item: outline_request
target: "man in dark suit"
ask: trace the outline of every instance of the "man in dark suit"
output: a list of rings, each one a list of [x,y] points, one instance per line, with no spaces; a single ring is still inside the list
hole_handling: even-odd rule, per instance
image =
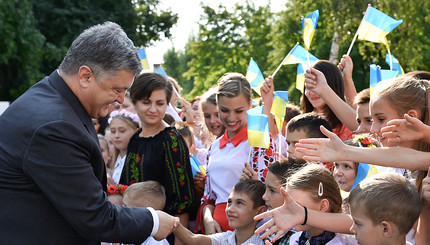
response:
[[[91,118],[106,116],[109,104],[116,102],[122,103],[126,91],[142,68],[138,54],[132,42],[117,24],[109,22],[91,27],[84,31],[72,44],[58,69],[31,88],[13,103],[0,117],[0,244],[96,244],[102,241],[133,243],[141,243],[150,235],[157,239],[163,239],[175,228],[180,220],[162,212],[144,208],[121,207],[111,204],[106,198],[106,172],[96,133]]]

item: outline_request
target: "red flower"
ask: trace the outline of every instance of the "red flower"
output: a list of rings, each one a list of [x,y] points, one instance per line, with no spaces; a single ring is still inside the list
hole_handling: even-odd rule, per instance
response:
[[[126,185],[120,185],[121,191],[121,195],[123,195],[125,190],[129,187]]]
[[[267,171],[268,173],[268,168],[265,168],[263,172],[263,176],[265,180],[266,179]]]
[[[180,167],[181,163],[178,161],[176,164],[177,167]]]
[[[107,193],[108,195],[113,194],[115,194],[116,188],[116,186],[114,185],[110,185],[107,189]]]
[[[137,163],[141,162],[140,161],[140,157],[137,153],[136,162]]]
[[[185,181],[181,181],[180,184],[180,186],[184,186],[185,185]]]
[[[186,194],[184,197],[184,200],[189,200],[189,198]]]
[[[177,211],[178,214],[182,213],[182,211],[183,210],[179,209]]]
[[[169,132],[169,135],[172,136],[174,135],[173,132]]]
[[[368,145],[373,143],[375,141],[373,139],[368,137],[364,137],[362,141],[361,142],[362,144],[367,146]]]
[[[178,151],[178,148],[174,147],[173,150],[175,153]]]
[[[273,156],[273,152],[271,148],[265,150],[265,155],[271,157],[269,156]]]
[[[254,163],[258,161],[258,157],[254,157],[253,160]]]
[[[136,179],[135,181],[134,179],[130,181],[129,184],[130,185],[134,184],[135,182],[136,184]]]

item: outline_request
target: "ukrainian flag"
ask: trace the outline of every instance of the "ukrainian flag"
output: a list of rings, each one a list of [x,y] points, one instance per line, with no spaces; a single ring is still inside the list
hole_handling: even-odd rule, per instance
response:
[[[288,92],[286,91],[275,91],[273,102],[270,113],[274,114],[278,130],[280,131],[283,124],[284,119],[286,111],[286,107],[288,100]]]
[[[377,174],[378,172],[377,168],[373,165],[364,163],[359,163],[358,165],[357,174],[354,182],[352,187],[350,191],[351,191],[362,181],[366,178],[371,176]],[[344,199],[348,197],[350,192],[342,191],[341,192],[342,198],[344,198]]]
[[[305,77],[305,72],[302,64],[300,62],[297,67],[296,84],[296,89],[300,90],[302,94],[304,93]]]
[[[168,76],[163,67],[159,66],[161,67],[157,68],[154,72],[159,74],[167,78]]]
[[[376,86],[380,81],[396,77],[397,76],[399,72],[397,71],[387,70],[383,70],[379,68],[381,67],[374,65],[376,64],[372,64],[371,66],[370,64],[370,95],[372,95],[374,90]]]
[[[382,43],[388,46],[388,42],[385,36],[404,21],[402,20],[396,20],[375,8],[370,6],[369,5],[360,25],[357,32],[359,39],[373,42]]]
[[[205,176],[205,168],[198,160],[193,154],[191,154],[190,161],[190,163],[192,171],[193,177],[195,177],[196,173],[199,172],[203,173]]]
[[[316,29],[319,16],[319,10],[316,10],[304,18],[302,18],[302,25],[304,42],[306,50],[309,50],[311,43],[312,40]]]
[[[261,96],[260,89],[262,86],[264,82],[264,77],[257,63],[251,58],[249,64],[248,69],[246,75],[247,80],[250,82],[252,89],[256,92]]]
[[[398,71],[400,73],[397,75],[403,75],[404,73],[404,71],[399,62],[395,57],[394,55],[391,55],[391,62],[390,60],[390,56],[388,53],[385,60],[388,65],[391,66],[390,64],[392,63],[392,65],[391,69],[394,71]]]
[[[142,49],[138,49],[138,53],[140,57],[142,66],[144,70],[148,70],[150,69],[146,54],[145,50],[143,47]]]
[[[270,137],[268,125],[268,116],[262,113],[262,108],[264,108],[260,106],[247,110],[247,118],[248,138],[248,142],[251,147],[268,148],[270,144]]]
[[[293,64],[304,63],[306,64],[308,60],[307,57],[308,52],[301,46],[298,44],[296,44],[284,60],[283,63],[283,65]],[[309,60],[311,64],[317,62],[318,60],[320,60],[310,53],[309,54]]]

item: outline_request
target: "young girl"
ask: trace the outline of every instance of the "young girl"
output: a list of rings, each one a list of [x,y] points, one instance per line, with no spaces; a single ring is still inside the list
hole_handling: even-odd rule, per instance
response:
[[[308,209],[318,210],[323,212],[334,213],[341,213],[342,199],[339,190],[339,186],[330,171],[323,167],[315,164],[311,164],[304,167],[290,177],[288,179],[286,189],[289,195],[300,205]],[[306,219],[300,226],[296,226],[296,230],[302,230],[304,231],[293,234],[290,238],[289,244],[307,244],[311,245],[316,244],[325,244],[329,245],[336,244],[356,244],[355,239],[350,235],[337,234],[333,232],[326,231],[322,229],[305,225],[307,224],[306,223]]]
[[[266,180],[265,184],[266,188],[263,198],[265,202],[268,209],[271,210],[275,208],[279,207],[284,203],[284,199],[280,191],[280,188],[285,185],[287,178],[298,169],[303,165],[296,163],[293,158],[286,158],[281,160],[274,163],[268,167],[268,171],[266,176]],[[272,244],[275,245],[287,244],[289,238],[293,233],[292,231],[288,231],[279,239]],[[275,235],[274,234],[266,239],[270,241]]]
[[[132,135],[136,132],[139,127],[139,120],[137,115],[133,113],[129,112],[125,110],[119,111],[113,111],[110,115],[109,121],[111,135],[115,149],[113,155],[113,159],[116,159],[114,167],[111,175],[113,180],[115,184],[118,184],[120,179],[121,175],[123,169],[127,151],[127,147],[130,139]]]
[[[239,181],[244,163],[248,161],[250,150],[247,133],[247,110],[251,108],[251,91],[250,84],[242,74],[234,73],[227,73],[219,79],[217,97],[220,120],[226,129],[224,135],[212,142],[208,155],[209,159],[207,171],[207,176],[204,195],[203,194],[201,209],[204,227],[201,229],[207,234],[230,230],[225,212],[224,212],[228,196],[234,185]],[[263,176],[264,169],[276,160],[273,155],[273,144],[270,149],[264,151],[272,153],[268,155],[257,153],[255,164],[261,166],[261,172],[258,172],[259,176]],[[255,151],[259,151],[258,147]]]
[[[135,80],[130,89],[130,95],[141,122],[142,128],[135,133],[130,140],[125,165],[121,177],[120,183],[128,185],[137,182],[152,180],[159,182],[166,190],[166,204],[164,209],[167,213],[179,217],[182,224],[188,228],[188,214],[193,208],[193,202],[194,196],[192,176],[188,149],[184,140],[175,128],[166,124],[163,119],[169,101],[172,95],[172,84],[161,75],[156,73],[141,73]]]
[[[109,148],[109,144],[107,140],[103,135],[99,134],[96,136],[98,136],[100,147],[105,164],[107,175],[110,176],[111,174],[111,167],[112,169],[111,162],[111,154]]]
[[[302,95],[301,99],[301,103],[304,113],[315,111],[316,112],[322,114],[327,118],[331,125],[334,133],[340,137],[344,141],[348,139],[351,135],[353,130],[357,129],[357,123],[355,119],[355,110],[345,102],[343,77],[341,73],[335,65],[328,61],[320,60],[313,67],[306,71],[305,87],[305,91]],[[320,78],[316,83],[316,77]]]
[[[201,105],[201,109],[203,116],[205,125],[208,130],[212,136],[210,140],[211,141],[223,135],[225,131],[225,127],[223,125],[220,120],[216,97],[216,93],[218,89],[217,87],[213,87],[203,94],[200,101]]]

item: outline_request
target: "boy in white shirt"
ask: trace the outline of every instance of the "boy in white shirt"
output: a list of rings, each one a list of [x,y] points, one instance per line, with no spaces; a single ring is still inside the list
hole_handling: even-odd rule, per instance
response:
[[[234,231],[230,231],[208,235],[194,234],[183,226],[179,225],[174,232],[175,236],[188,245],[211,245],[238,244],[249,245],[247,244],[263,245],[264,243],[259,236],[254,234],[255,229],[258,222],[253,219],[255,215],[259,214],[266,211],[265,203],[262,197],[265,191],[265,186],[261,181],[248,179],[236,184],[231,192],[227,202],[226,212],[228,220],[229,226],[235,229]]]

